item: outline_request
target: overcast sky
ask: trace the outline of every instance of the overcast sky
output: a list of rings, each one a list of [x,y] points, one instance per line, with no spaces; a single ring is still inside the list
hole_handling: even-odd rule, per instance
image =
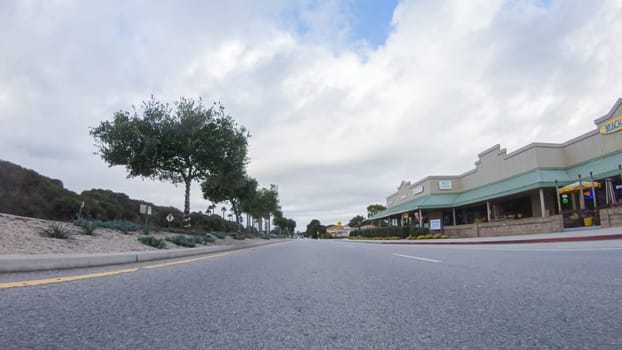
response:
[[[509,152],[533,142],[564,142],[594,128],[593,120],[607,113],[622,92],[622,1],[488,1],[350,0],[202,1],[42,1],[0,1],[0,158],[63,181],[66,188],[78,192],[96,187],[127,193],[130,197],[183,208],[183,188],[160,182],[127,179],[124,167],[109,167],[97,156],[88,130],[118,111],[140,103],[151,95],[170,103],[182,96],[222,102],[229,114],[251,131],[249,173],[264,187],[277,183],[284,215],[295,219],[301,231],[313,217],[328,225],[366,214],[366,205],[385,202],[403,180],[414,182],[428,175],[457,175],[472,169],[478,153],[498,143]],[[191,194],[191,210],[205,210],[209,203],[203,200],[197,184]]]

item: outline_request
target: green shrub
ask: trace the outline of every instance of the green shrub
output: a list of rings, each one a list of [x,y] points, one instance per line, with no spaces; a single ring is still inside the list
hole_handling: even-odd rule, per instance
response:
[[[210,234],[220,239],[224,239],[226,238],[226,234],[224,232],[216,231],[218,232],[213,232]]]
[[[89,235],[94,235],[95,233],[96,226],[95,223],[91,222],[90,222],[85,226],[83,227],[84,231],[84,234]]]
[[[166,247],[164,240],[149,236],[141,236],[143,237],[138,237],[138,239],[141,243],[160,249],[162,249]]]
[[[418,240],[425,239],[425,235],[419,235],[415,238]]]
[[[196,246],[195,242],[193,238],[190,238],[190,239],[183,235],[177,235],[175,236],[169,236],[165,238],[168,241],[180,246],[187,247],[194,247]]]
[[[70,234],[70,230],[66,227],[68,226],[58,223],[53,223],[55,224],[51,224],[48,228],[43,229],[42,234],[47,237],[52,238],[65,239],[69,238]]]
[[[443,236],[442,235],[441,233],[438,233],[434,234],[432,238],[435,239],[439,239]]]
[[[447,235],[443,234],[442,233],[440,238],[442,239],[446,239],[449,237]]]
[[[206,245],[215,241],[215,238],[208,234],[202,234],[204,235],[186,236],[186,238],[189,242],[193,242],[196,244]]]
[[[424,239],[431,239],[433,238],[433,234],[426,234],[424,237]]]
[[[77,220],[73,221],[73,224],[80,227],[85,228],[91,224],[97,227],[110,229],[120,231],[127,234],[131,231],[140,231],[144,226],[130,221],[124,220],[113,220],[109,221],[95,220],[89,220],[82,218]]]

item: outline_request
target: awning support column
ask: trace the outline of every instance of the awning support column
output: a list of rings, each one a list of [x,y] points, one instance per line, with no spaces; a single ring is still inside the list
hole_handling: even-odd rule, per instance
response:
[[[490,202],[488,201],[486,201],[487,217],[487,221],[490,222],[491,220],[491,215]]]
[[[583,192],[583,186],[581,176],[580,174],[578,175],[579,179],[579,202],[580,208],[578,208],[582,210],[585,209],[585,202]]]
[[[456,212],[455,208],[452,208],[453,219],[452,223],[455,227],[456,223]]]
[[[558,182],[559,181],[555,180],[555,185],[556,195],[558,210],[558,214],[561,215],[562,213],[560,198],[559,188],[558,186]]]
[[[541,210],[541,215],[542,217],[546,217],[547,216],[545,210],[545,204],[543,188],[540,188],[539,191],[540,202]]]

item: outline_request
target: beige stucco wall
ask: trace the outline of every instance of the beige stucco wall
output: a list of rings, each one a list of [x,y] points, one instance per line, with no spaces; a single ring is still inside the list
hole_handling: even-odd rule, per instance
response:
[[[413,183],[403,181],[397,192],[387,197],[387,207],[392,207],[411,200],[438,193],[460,193],[528,172],[538,168],[545,169],[563,169],[579,165],[606,155],[622,151],[622,131],[613,134],[603,135],[599,133],[599,127],[612,118],[622,115],[622,99],[619,99],[608,114],[595,120],[595,129],[562,144],[540,143],[535,143],[528,145],[509,154],[498,144],[480,153],[474,169],[457,176],[441,176],[427,177],[417,182]],[[451,180],[453,189],[449,190],[439,190],[438,185],[439,180]],[[532,202],[534,210],[534,217],[540,210],[539,197],[536,202]],[[414,195],[413,190],[423,186],[423,192]]]

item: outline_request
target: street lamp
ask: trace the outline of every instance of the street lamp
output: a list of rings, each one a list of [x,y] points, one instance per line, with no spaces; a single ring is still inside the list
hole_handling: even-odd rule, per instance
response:
[[[226,209],[224,206],[221,208],[223,220],[225,220],[225,213]]]

